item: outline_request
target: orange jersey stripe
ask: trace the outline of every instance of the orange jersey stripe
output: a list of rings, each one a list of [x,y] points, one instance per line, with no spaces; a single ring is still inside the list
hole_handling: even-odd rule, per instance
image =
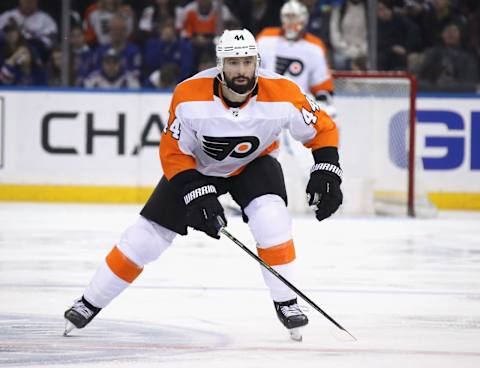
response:
[[[272,102],[292,102],[302,115],[306,111],[314,115],[316,119],[309,125],[313,126],[316,131],[316,136],[310,141],[303,145],[313,150],[328,146],[338,147],[338,131],[336,126],[332,119],[324,112],[320,110],[312,111],[312,108],[301,92],[298,86],[289,80],[284,78],[274,79],[259,77],[258,86],[258,94],[257,101]]]
[[[271,153],[279,148],[279,141],[274,141],[272,144],[263,151],[261,152],[259,156],[263,156],[267,155]]]
[[[274,36],[281,36],[282,34],[282,29],[279,27],[266,27],[268,28],[264,28],[257,36],[256,38],[258,42],[258,40],[263,37]]]
[[[262,30],[256,37],[257,41],[261,38],[264,37],[279,36],[283,36],[283,31],[281,27],[267,27]],[[325,54],[326,57],[328,53],[328,50],[323,41],[319,38],[310,33],[305,33],[302,38],[306,41],[321,47]]]
[[[319,38],[310,33],[305,33],[303,37],[306,41],[316,45],[320,47],[324,51],[325,57],[326,58],[327,58],[328,52],[328,50],[323,41]]]
[[[109,267],[116,276],[129,283],[133,282],[143,270],[143,267],[140,267],[134,263],[127,257],[115,246],[106,257],[106,262]]]
[[[181,151],[179,147],[178,140],[174,138],[168,132],[162,135],[162,138],[160,144],[160,158],[164,174],[168,180],[177,174],[183,171],[196,168],[196,162],[193,156],[187,155]]]
[[[296,258],[294,245],[293,240],[289,240],[289,241],[272,247],[266,248],[261,248],[257,247],[258,256],[269,265],[271,266],[287,264],[291,262]]]
[[[194,101],[213,101],[213,78],[198,78],[187,80],[179,84],[176,88],[173,95],[169,111],[169,119],[167,124],[167,128],[162,135],[160,146],[160,158],[164,174],[168,180],[180,172],[190,169],[196,169],[196,161],[193,157],[182,152],[179,146],[178,142],[170,128],[176,117],[176,110],[179,104],[183,102]]]
[[[238,169],[228,175],[230,177],[232,177],[240,174],[245,169],[246,165],[239,167]]]

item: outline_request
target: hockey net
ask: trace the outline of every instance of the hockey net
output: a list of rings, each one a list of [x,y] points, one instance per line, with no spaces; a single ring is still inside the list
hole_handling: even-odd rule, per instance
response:
[[[436,214],[436,210],[429,200],[422,179],[423,168],[420,161],[415,156],[416,79],[406,72],[334,72],[336,119],[340,134],[340,142],[339,149],[344,177],[342,185],[344,196],[343,213],[354,214],[408,215],[412,216],[431,217]]]

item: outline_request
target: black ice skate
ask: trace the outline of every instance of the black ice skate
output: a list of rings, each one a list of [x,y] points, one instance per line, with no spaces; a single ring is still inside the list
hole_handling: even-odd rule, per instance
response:
[[[300,332],[300,328],[308,324],[308,320],[307,316],[303,313],[297,303],[297,298],[291,300],[283,302],[274,302],[275,307],[278,317],[280,321],[289,331],[292,339],[298,341],[302,341],[302,336]]]
[[[75,328],[81,329],[91,322],[96,315],[100,312],[101,308],[98,308],[92,305],[82,297],[74,301],[74,305],[65,312],[64,316],[66,320],[66,324],[64,334],[66,336]]]

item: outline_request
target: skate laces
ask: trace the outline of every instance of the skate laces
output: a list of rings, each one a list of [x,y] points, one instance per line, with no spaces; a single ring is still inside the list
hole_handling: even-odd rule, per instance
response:
[[[286,306],[280,306],[280,310],[284,316],[288,317],[286,318],[293,316],[302,315],[305,309],[303,306],[301,307],[296,303]]]
[[[75,301],[73,306],[72,307],[73,311],[74,310],[81,315],[86,319],[89,319],[94,313],[94,311],[93,311],[86,306],[82,301],[83,300],[79,299]]]

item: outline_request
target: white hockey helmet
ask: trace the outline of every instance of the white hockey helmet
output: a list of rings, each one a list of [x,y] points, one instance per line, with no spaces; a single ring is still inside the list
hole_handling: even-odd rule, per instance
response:
[[[216,48],[217,69],[223,75],[224,58],[256,56],[256,64],[255,75],[257,75],[260,61],[256,41],[251,32],[246,29],[240,30],[225,30],[219,39]]]
[[[308,23],[309,15],[307,8],[304,4],[297,0],[288,0],[282,7],[280,13],[282,25],[283,31],[284,29],[284,34],[287,39],[296,39],[299,35],[304,29]]]

